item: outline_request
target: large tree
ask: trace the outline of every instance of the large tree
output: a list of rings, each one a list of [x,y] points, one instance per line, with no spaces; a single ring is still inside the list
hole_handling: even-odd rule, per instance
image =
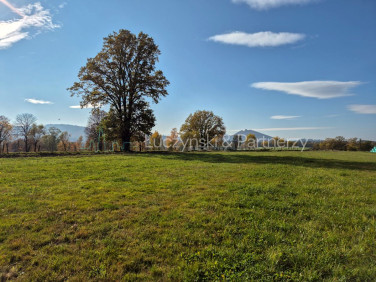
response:
[[[31,131],[37,119],[34,115],[27,113],[23,113],[25,114],[21,114],[17,115],[16,119],[18,134],[23,138],[25,145],[25,152],[29,152],[30,148],[30,145]]]
[[[168,94],[166,88],[169,84],[162,71],[156,69],[156,65],[160,51],[152,38],[146,34],[141,32],[137,36],[126,30],[120,30],[119,32],[115,32],[104,39],[103,49],[93,58],[88,59],[86,66],[82,67],[78,75],[79,80],[70,89],[72,96],[76,95],[82,98],[81,107],[92,105],[97,106],[109,105],[113,120],[116,122],[116,127],[125,150],[130,151],[130,142],[132,135],[138,132],[150,133],[151,128],[154,126],[155,120],[146,98],[150,98],[153,102],[158,103],[160,99]]]
[[[186,142],[187,139],[196,139],[201,148],[207,146],[209,141],[214,139],[216,137],[224,137],[226,130],[223,121],[221,117],[217,116],[211,111],[204,111],[197,111],[193,114],[190,114],[183,125],[181,127],[180,131],[182,139]]]

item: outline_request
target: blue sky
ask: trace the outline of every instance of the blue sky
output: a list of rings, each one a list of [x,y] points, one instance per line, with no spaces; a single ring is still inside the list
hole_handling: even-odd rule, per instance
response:
[[[242,129],[255,129],[272,136],[318,138],[341,136],[376,140],[376,0],[182,0],[113,0],[99,1],[93,0],[67,1],[53,0],[36,2],[27,0],[0,0],[0,115],[5,115],[13,121],[18,113],[28,112],[36,115],[40,123],[62,123],[80,125],[86,124],[91,109],[78,109],[69,107],[79,105],[79,98],[71,98],[66,88],[76,81],[79,68],[101,49],[103,37],[122,28],[136,33],[143,31],[153,37],[162,52],[159,65],[171,83],[168,96],[156,105],[152,105],[157,119],[157,130],[166,134],[174,127],[179,128],[189,114],[199,109],[211,110],[222,117],[230,134]]]

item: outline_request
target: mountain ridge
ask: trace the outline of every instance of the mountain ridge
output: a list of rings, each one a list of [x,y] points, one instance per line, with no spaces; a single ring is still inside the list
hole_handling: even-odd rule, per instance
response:
[[[82,126],[67,124],[48,124],[44,127],[48,128],[55,127],[62,131],[67,131],[71,136],[71,141],[75,141],[81,136],[85,139],[86,135],[85,132],[85,128],[87,127]],[[238,135],[242,135],[246,136],[250,134],[254,134],[257,140],[258,139],[271,139],[272,137],[270,136],[254,130],[252,130],[245,129],[238,132],[231,136]]]
[[[44,126],[47,128],[55,127],[62,131],[62,132],[67,131],[70,135],[70,141],[77,141],[80,136],[82,136],[84,140],[86,138],[85,129],[86,127],[76,125],[64,124],[48,124]]]
[[[250,134],[254,134],[257,140],[258,139],[270,139],[274,138],[270,136],[254,130],[250,130],[247,129],[243,130],[242,130],[234,134],[233,136],[238,135],[242,135],[246,136]]]

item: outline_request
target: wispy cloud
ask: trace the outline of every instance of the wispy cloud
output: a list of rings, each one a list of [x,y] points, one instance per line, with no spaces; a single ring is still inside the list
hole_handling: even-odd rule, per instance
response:
[[[326,115],[325,118],[333,118],[341,116],[338,114],[329,114],[331,115]]]
[[[298,95],[304,97],[308,97],[320,99],[328,99],[353,95],[349,91],[350,89],[360,85],[362,83],[358,81],[350,81],[346,82],[334,81],[304,81],[302,82],[287,83],[275,82],[263,82],[253,83],[251,86],[258,89],[278,91],[293,95]]]
[[[301,116],[295,116],[279,115],[275,115],[270,117],[271,119],[280,120],[286,120],[299,118]]]
[[[58,9],[62,9],[69,3],[66,2],[61,3],[58,7],[60,8]]]
[[[236,45],[241,45],[251,47],[274,47],[283,45],[292,44],[302,40],[305,38],[305,34],[282,32],[278,33],[274,33],[270,31],[261,32],[253,33],[248,33],[236,31],[231,33],[216,35],[209,38],[209,40],[222,43]]]
[[[292,128],[268,128],[254,129],[257,131],[295,131],[312,130],[316,130],[333,129],[330,127],[294,127]]]
[[[376,114],[376,105],[351,105],[347,107],[349,110],[359,114]]]
[[[251,8],[259,10],[266,10],[272,8],[276,8],[282,6],[289,5],[306,4],[314,1],[312,0],[232,0],[232,2],[237,3],[244,3],[248,4]]]
[[[52,102],[48,101],[33,99],[25,99],[26,102],[33,104],[53,104]]]
[[[71,106],[68,108],[75,109],[81,109],[82,107],[79,105],[73,105],[75,106]],[[95,107],[92,105],[88,105],[84,107],[82,108],[86,109],[91,109]]]
[[[43,30],[52,30],[61,26],[52,23],[52,17],[49,11],[43,8],[39,2],[34,4],[30,4],[21,8],[17,9],[12,6],[14,8],[12,10],[23,18],[6,21],[0,21],[0,49],[5,49],[10,47],[17,42],[24,39],[29,38],[33,35],[37,34]],[[7,1],[0,0],[3,3]]]

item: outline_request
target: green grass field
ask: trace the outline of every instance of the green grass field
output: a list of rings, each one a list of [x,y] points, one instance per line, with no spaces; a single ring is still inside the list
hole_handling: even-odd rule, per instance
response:
[[[26,281],[93,280],[256,280],[307,281],[311,280],[370,281],[376,278],[376,154],[355,152],[271,152],[235,153],[152,154],[106,155],[0,159],[0,277]]]

